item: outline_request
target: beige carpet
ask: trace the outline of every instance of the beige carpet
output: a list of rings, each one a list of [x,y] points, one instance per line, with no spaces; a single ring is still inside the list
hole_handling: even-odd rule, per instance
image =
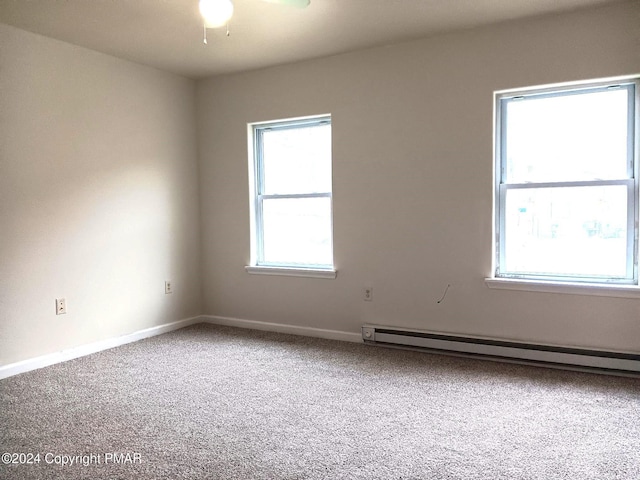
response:
[[[0,478],[5,479],[505,479],[640,480],[640,380],[479,361],[287,335],[204,325],[203,324],[0,381],[0,451],[28,455],[10,458],[18,463],[0,466]]]

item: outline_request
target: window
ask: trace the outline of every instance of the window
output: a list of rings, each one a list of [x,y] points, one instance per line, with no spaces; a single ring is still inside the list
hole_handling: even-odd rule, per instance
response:
[[[250,135],[253,147],[250,156],[250,178],[252,209],[252,254],[251,265],[257,268],[251,273],[265,273],[259,269],[294,269],[299,272],[322,271],[333,272],[332,229],[332,168],[331,145],[331,116],[318,117],[256,124],[250,125]]]
[[[540,90],[496,93],[496,113],[495,278],[606,284],[638,284],[637,258],[638,246],[637,109],[638,95],[638,79],[624,81],[591,83]]]

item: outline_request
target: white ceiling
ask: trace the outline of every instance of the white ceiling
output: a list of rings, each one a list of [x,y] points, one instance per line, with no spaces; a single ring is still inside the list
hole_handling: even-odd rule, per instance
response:
[[[305,9],[267,3],[260,0],[234,0],[235,12],[230,24],[230,36],[225,36],[225,29],[209,30],[209,45],[202,44],[203,30],[197,0],[0,0],[0,22],[129,60],[194,78],[253,69],[409,40],[441,32],[472,27],[506,20],[569,10],[600,4],[612,3],[617,0],[311,0],[311,5]]]

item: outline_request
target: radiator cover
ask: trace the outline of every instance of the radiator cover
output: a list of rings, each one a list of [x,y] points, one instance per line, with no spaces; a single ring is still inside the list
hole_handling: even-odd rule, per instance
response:
[[[461,336],[364,324],[362,328],[362,337],[365,343],[393,347],[418,349],[440,353],[480,357],[493,360],[500,360],[559,368],[576,369],[630,375],[640,375],[640,355],[636,354],[555,346],[524,343],[500,340]]]

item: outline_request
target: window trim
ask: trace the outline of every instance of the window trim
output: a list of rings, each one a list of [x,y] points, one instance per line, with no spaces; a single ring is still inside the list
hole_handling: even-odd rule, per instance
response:
[[[312,278],[335,279],[337,276],[337,271],[334,269],[308,268],[273,267],[271,266],[254,266],[250,265],[244,267],[248,274],[279,276],[304,277]]]
[[[264,158],[262,146],[262,139],[265,131],[295,129],[310,126],[332,124],[331,114],[319,115],[252,123],[248,123],[249,177],[250,211],[250,263],[244,268],[247,272],[253,274],[324,278],[336,278],[335,261],[333,257],[333,188],[326,192],[291,194],[265,194],[261,193],[264,183]],[[264,256],[264,243],[263,204],[265,200],[274,199],[286,199],[288,198],[328,198],[330,203],[330,220],[331,264],[307,264],[267,262],[263,260]],[[334,169],[332,163],[329,168]]]
[[[626,298],[640,298],[640,289],[639,285],[617,284],[560,282],[507,278],[502,277],[498,278],[484,278],[485,283],[490,289],[518,291],[541,292],[546,293],[609,297]]]
[[[558,84],[538,88],[514,89],[494,92],[494,176],[492,276],[485,280],[490,288],[517,290],[550,291],[561,293],[572,293],[628,297],[637,295],[636,290],[638,286],[638,254],[639,242],[638,227],[640,186],[638,175],[640,159],[640,76],[627,76],[599,80]],[[616,278],[570,275],[542,275],[508,272],[500,272],[500,265],[505,265],[505,243],[504,239],[505,222],[506,192],[511,189],[614,185],[626,185],[628,194],[627,205],[631,212],[627,214],[627,275],[623,278]],[[506,165],[503,154],[506,150],[506,135],[504,135],[506,120],[503,109],[508,101],[518,100],[523,97],[538,98],[579,94],[590,92],[605,91],[611,88],[624,88],[629,90],[628,127],[628,140],[627,178],[612,180],[577,181],[536,183],[516,183],[508,184],[504,182]]]

